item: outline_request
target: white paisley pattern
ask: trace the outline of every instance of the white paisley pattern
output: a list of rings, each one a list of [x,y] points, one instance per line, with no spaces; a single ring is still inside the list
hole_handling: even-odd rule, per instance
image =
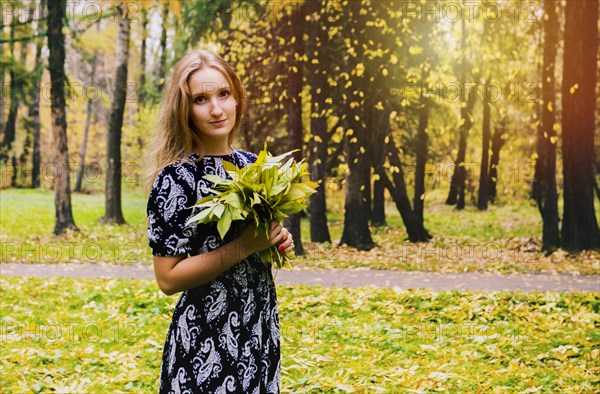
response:
[[[259,253],[255,253],[207,284],[182,292],[175,308],[164,345],[161,367],[159,392],[172,394],[181,393],[280,393],[280,340],[276,293],[271,268],[260,261]],[[257,159],[255,154],[234,149],[232,155],[199,157],[194,154],[163,169],[155,181],[147,204],[149,245],[156,256],[194,255],[209,252],[234,239],[241,231],[239,222],[233,222],[231,231],[222,240],[214,223],[185,226],[187,219],[197,212],[190,208],[197,200],[209,194],[213,184],[201,178],[205,173],[228,177],[222,165],[225,159],[242,168]]]

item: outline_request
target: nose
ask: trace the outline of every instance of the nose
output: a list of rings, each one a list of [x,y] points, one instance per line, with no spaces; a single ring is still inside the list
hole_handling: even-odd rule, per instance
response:
[[[219,101],[219,98],[213,98],[211,99],[210,110],[210,115],[216,118],[220,117],[222,115],[223,111],[221,105]]]

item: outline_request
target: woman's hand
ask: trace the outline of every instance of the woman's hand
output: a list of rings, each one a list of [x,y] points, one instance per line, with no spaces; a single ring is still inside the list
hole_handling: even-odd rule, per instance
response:
[[[240,236],[239,240],[242,246],[247,251],[248,255],[253,253],[262,251],[275,245],[280,244],[280,252],[284,253],[288,251],[293,250],[294,246],[292,237],[288,230],[282,226],[279,222],[273,221],[270,224],[269,237],[262,233],[255,237],[254,236],[256,226],[253,222],[244,230]]]
[[[279,244],[278,249],[280,253],[284,254],[286,253],[294,250],[294,245],[292,235],[285,227],[282,227],[282,239]]]

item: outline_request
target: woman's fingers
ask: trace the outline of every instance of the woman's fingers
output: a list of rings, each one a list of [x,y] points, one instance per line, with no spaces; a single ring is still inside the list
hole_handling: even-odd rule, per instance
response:
[[[288,252],[293,250],[294,249],[294,245],[292,236],[290,232],[284,227],[282,231],[283,236],[281,242],[278,247],[279,251],[282,253]]]
[[[284,253],[289,252],[294,250],[294,245],[293,238],[291,234],[288,229],[282,226],[279,222],[275,221],[271,221],[270,226],[271,230],[269,234],[270,243],[277,246],[280,252]]]
[[[270,232],[270,238],[273,238],[281,233],[283,228],[281,225],[282,224],[277,223],[274,227],[273,225]]]
[[[269,241],[271,245],[275,245],[280,242],[283,238],[283,234],[282,230],[283,228],[281,224],[275,221],[271,221],[271,230],[269,233]]]

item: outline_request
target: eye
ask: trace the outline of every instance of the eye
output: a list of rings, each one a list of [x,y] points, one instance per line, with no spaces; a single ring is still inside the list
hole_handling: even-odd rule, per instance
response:
[[[206,99],[204,96],[197,96],[194,101],[197,103],[201,103],[207,100]]]
[[[220,92],[220,97],[223,99],[225,99],[229,97],[230,96],[230,92],[228,90],[224,90]]]

